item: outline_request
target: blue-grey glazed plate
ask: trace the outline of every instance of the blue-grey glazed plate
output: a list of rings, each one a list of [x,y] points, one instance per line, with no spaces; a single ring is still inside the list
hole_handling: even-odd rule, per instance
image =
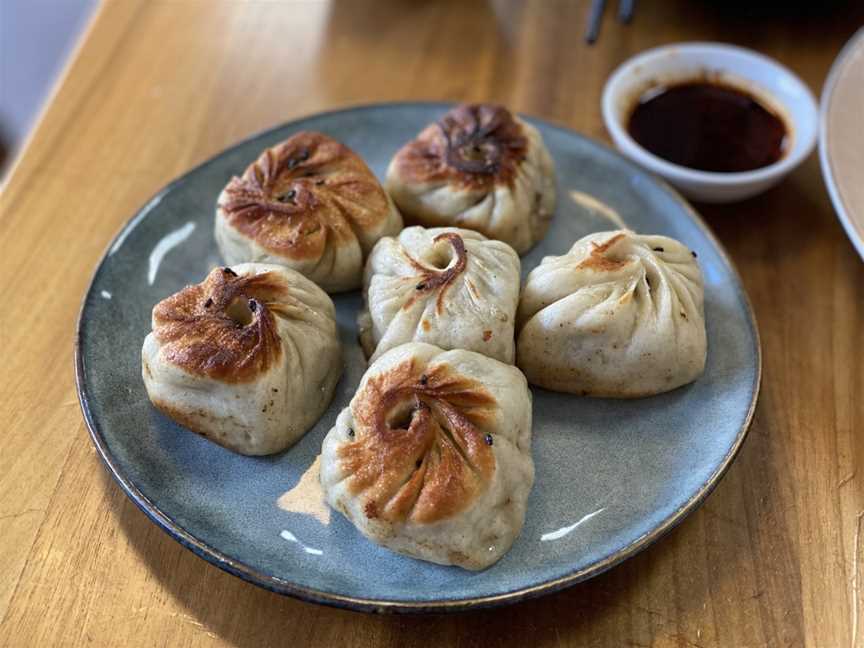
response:
[[[507,556],[479,574],[398,556],[367,541],[344,518],[315,502],[314,462],[325,435],[353,393],[366,366],[356,340],[355,315],[362,302],[359,293],[335,297],[346,367],[332,404],[315,427],[292,449],[271,458],[250,458],[234,454],[179,427],[150,406],[140,375],[140,347],[149,328],[152,305],[189,283],[198,283],[219,260],[213,237],[214,202],[222,186],[267,147],[302,129],[321,130],[358,151],[380,178],[396,149],[448,109],[444,104],[389,104],[354,108],[307,117],[253,137],[206,162],[162,190],[125,225],[101,261],[83,303],[77,339],[76,369],[81,406],[97,449],[120,486],[149,517],[189,549],[223,569],[270,590],[321,603],[372,611],[439,611],[502,604],[553,591],[598,574],[644,548],[674,526],[706,497],[731,463],[748,430],[760,383],[760,347],[753,315],[736,272],[709,230],[675,192],[610,150],[568,130],[535,120],[557,165],[559,204],[546,238],[522,259],[525,274],[545,255],[564,253],[575,240],[593,231],[616,228],[608,219],[615,214],[636,231],[674,236],[696,251],[704,273],[709,347],[706,372],[696,383],[659,396],[629,401],[582,398],[535,389],[533,442],[536,476],[523,531]]]

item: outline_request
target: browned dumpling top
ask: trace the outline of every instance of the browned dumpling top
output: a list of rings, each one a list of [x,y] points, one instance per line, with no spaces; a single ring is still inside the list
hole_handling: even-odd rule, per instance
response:
[[[423,130],[395,154],[388,168],[385,187],[409,223],[430,227],[449,226],[475,230],[490,238],[505,242],[522,255],[546,233],[554,211],[556,191],[553,162],[538,129],[501,106],[489,104],[467,104],[455,107]]]
[[[397,233],[403,225],[397,209],[372,172],[355,152],[327,135],[315,132],[300,132],[274,147],[266,149],[239,177],[232,178],[219,197],[216,218],[216,239],[223,256],[229,264],[248,262],[278,263],[299,271],[329,292],[358,287],[364,258],[380,237]]]
[[[481,430],[492,422],[495,400],[479,382],[454,373],[451,367],[441,364],[426,370],[418,360],[409,358],[400,364],[368,380],[352,402],[356,432],[354,441],[341,447],[338,453],[344,469],[350,475],[348,487],[353,494],[367,493],[365,511],[368,517],[397,521],[434,522],[465,510],[488,485],[495,470],[495,458]]]
[[[230,382],[245,382],[265,371],[279,360],[282,350],[272,309],[280,307],[273,303],[274,299],[292,299],[282,278],[273,272],[243,276],[237,275],[230,267],[213,269],[203,283],[191,285],[159,302],[153,309],[152,318],[153,331],[162,348],[163,358],[193,374]]]
[[[512,184],[519,165],[525,160],[528,144],[522,127],[508,110],[500,106],[487,104],[459,105],[435,123],[430,125],[400,151],[395,160],[395,169],[405,181],[422,183],[444,181],[475,189],[488,191],[496,184]]]

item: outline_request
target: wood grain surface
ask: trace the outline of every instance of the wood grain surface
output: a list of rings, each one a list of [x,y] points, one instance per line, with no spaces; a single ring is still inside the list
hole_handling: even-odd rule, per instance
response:
[[[582,43],[587,2],[380,0],[359,1],[117,0],[102,5],[28,145],[9,176],[0,196],[0,386],[0,646],[593,646],[863,646],[864,638],[862,519],[864,508],[864,268],[835,218],[813,157],[777,189],[741,205],[699,208],[737,262],[760,322],[764,351],[763,390],[752,430],[737,461],[705,505],[659,543],[609,573],[559,593],[508,608],[436,617],[380,617],[327,608],[273,595],[227,575],[183,549],[146,519],[111,481],[94,453],[76,401],[72,367],[73,334],[80,300],[106,243],[144,201],[172,178],[250,133],[311,112],[357,103],[408,99],[495,100],[608,142],[600,117],[600,93],[606,76],[627,57],[650,46],[681,40],[720,40],[753,47],[785,62],[819,92],[833,57],[864,19],[862,3],[821,3],[821,12],[808,16],[766,11],[746,19],[722,7],[729,3],[677,0],[640,2],[632,26],[615,23],[611,3],[596,47]]]

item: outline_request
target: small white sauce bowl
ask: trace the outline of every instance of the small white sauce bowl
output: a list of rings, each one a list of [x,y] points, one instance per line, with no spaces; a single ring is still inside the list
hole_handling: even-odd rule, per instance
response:
[[[775,185],[802,162],[812,151],[816,142],[819,120],[818,106],[810,90],[796,75],[778,62],[750,50],[718,43],[683,43],[651,49],[628,60],[615,71],[606,83],[602,99],[602,111],[605,124],[617,148],[633,161],[664,178],[689,198],[700,202],[719,203],[739,201],[756,195]],[[791,141],[787,141],[785,153],[776,163],[751,171],[730,173],[701,171],[672,163],[653,154],[641,146],[628,134],[626,122],[642,94],[653,86],[701,79],[714,80],[746,91],[783,119]]]

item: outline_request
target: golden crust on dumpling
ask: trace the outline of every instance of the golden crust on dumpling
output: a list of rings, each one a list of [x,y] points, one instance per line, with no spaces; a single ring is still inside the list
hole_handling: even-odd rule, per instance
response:
[[[446,114],[440,121],[430,125],[399,151],[394,159],[395,170],[407,182],[423,183],[444,181],[478,190],[491,190],[495,184],[512,184],[520,163],[525,159],[528,142],[521,126],[506,108],[490,104],[468,104],[458,106]]]
[[[454,375],[447,365],[437,365],[426,373],[412,358],[369,380],[352,402],[356,440],[341,447],[338,452],[344,472],[351,475],[348,486],[352,494],[366,493],[364,511],[368,518],[397,522],[431,523],[453,516],[468,508],[487,487],[495,471],[495,458],[479,426],[488,421],[490,409],[496,402],[480,383],[460,375]]]
[[[322,444],[320,478],[326,501],[370,540],[399,553],[441,564],[455,564],[467,569],[482,569],[494,563],[509,550],[524,524],[525,511],[534,476],[531,443],[532,406],[527,382],[519,369],[475,352],[459,349],[446,351],[431,344],[408,342],[386,352],[371,364],[349,406],[342,410]]]
[[[372,172],[357,154],[336,140],[318,132],[300,132],[281,143],[264,151],[258,159],[248,167],[242,176],[232,178],[220,197],[218,209],[229,225],[271,253],[298,261],[323,258],[328,245],[338,245],[358,238],[362,248],[371,247],[362,233],[376,229],[391,216],[391,203]]]
[[[153,331],[162,348],[161,353],[164,359],[190,373],[226,382],[249,382],[280,360],[283,351],[271,308],[279,308],[271,303],[277,296],[280,301],[291,300],[287,287],[274,272],[240,277],[229,268],[213,269],[203,283],[189,286],[158,303],[153,309],[152,318]]]
[[[556,196],[554,164],[539,129],[500,106],[489,104],[470,104],[455,107],[436,122],[424,128],[417,137],[398,151],[389,164],[385,184],[387,191],[408,222],[429,227],[450,226],[475,230],[490,238],[505,242],[522,255],[545,234],[554,211]]]
[[[616,258],[613,256],[612,249],[618,242],[624,239],[626,235],[623,231],[614,235],[606,241],[602,243],[591,243],[591,247],[585,259],[580,262],[576,265],[576,269],[591,269],[600,272],[607,272],[616,270],[625,266],[631,260]]]
[[[329,404],[342,371],[340,346],[333,302],[321,288],[295,270],[280,265],[250,263],[213,269],[203,282],[185,288],[155,305],[152,315],[152,331],[145,337],[141,352],[142,377],[151,402],[171,419],[219,444],[246,455],[263,455],[281,451],[299,439],[318,419]]]
[[[409,308],[415,302],[418,297],[437,292],[435,309],[437,313],[441,313],[447,290],[454,282],[457,277],[464,272],[467,264],[467,254],[464,241],[460,235],[454,232],[445,232],[434,237],[433,243],[444,241],[449,242],[455,256],[455,262],[442,269],[428,267],[410,256],[406,255],[409,262],[413,268],[417,270],[419,282],[416,284],[414,294],[402,306],[403,310]]]

